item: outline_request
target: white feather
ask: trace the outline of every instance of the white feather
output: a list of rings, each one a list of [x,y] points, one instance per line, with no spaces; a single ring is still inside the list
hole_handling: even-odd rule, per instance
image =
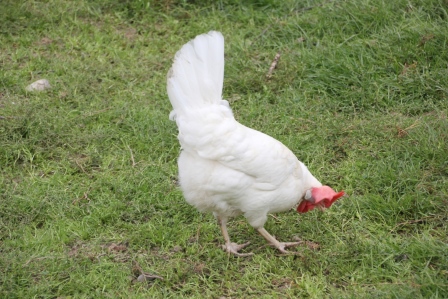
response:
[[[228,102],[222,100],[222,90],[224,70],[224,38],[219,32],[212,31],[207,34],[200,35],[182,47],[176,55],[172,68],[169,73],[167,86],[169,98],[174,109],[169,118],[176,120],[179,131],[178,137],[183,149],[178,161],[180,185],[187,201],[202,211],[212,212],[218,216],[226,217],[235,216],[242,213],[255,228],[263,227],[268,213],[284,211],[299,203],[309,188],[322,186],[287,147],[275,139],[260,132],[241,125],[234,118]]]

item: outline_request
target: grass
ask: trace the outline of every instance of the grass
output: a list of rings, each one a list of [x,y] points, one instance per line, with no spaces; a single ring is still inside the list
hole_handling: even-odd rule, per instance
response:
[[[339,298],[446,298],[448,293],[448,120],[448,2],[444,0],[401,0],[215,1],[123,1],[5,0],[0,11],[0,298]],[[290,147],[321,181],[351,195],[324,213],[315,211],[301,216],[292,211],[270,217],[266,228],[284,242],[295,236],[314,242],[319,248],[299,247],[295,256],[280,256],[241,218],[234,219],[229,228],[233,241],[251,241],[252,258],[230,258],[218,248],[223,239],[213,217],[196,211],[184,201],[176,185],[178,146],[175,124],[168,120],[170,106],[166,93],[165,78],[175,52],[190,38],[213,29],[222,31],[226,39],[226,67],[224,97],[230,101],[238,121],[275,137]],[[48,78],[53,89],[38,93],[25,92],[25,86],[40,78]],[[265,77],[275,53],[281,52],[280,61],[270,80]],[[140,283],[136,280],[143,271],[163,278]]]

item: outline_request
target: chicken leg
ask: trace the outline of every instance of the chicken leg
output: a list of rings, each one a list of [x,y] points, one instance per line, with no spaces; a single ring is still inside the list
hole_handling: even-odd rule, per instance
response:
[[[278,240],[262,227],[261,228],[257,228],[257,230],[270,244],[278,249],[281,253],[286,254],[289,252],[284,248],[289,247],[296,246],[302,243],[301,241],[295,242],[279,242]]]
[[[232,253],[236,256],[241,257],[250,256],[254,254],[252,253],[239,253],[238,251],[242,249],[250,244],[250,242],[247,242],[243,244],[232,243],[230,240],[227,230],[226,224],[227,222],[227,218],[223,218],[218,216],[217,219],[218,219],[218,223],[221,229],[221,231],[225,241],[225,243],[222,247],[228,254]]]

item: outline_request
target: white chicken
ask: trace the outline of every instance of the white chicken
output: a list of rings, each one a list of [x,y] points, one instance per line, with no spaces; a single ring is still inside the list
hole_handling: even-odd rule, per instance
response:
[[[245,126],[236,121],[228,102],[222,99],[222,92],[224,72],[224,39],[221,33],[212,31],[207,34],[200,35],[185,45],[176,53],[173,65],[167,76],[167,91],[173,110],[170,114],[170,119],[176,121],[179,132],[178,138],[182,149],[178,162],[180,187],[187,202],[203,212],[212,212],[217,219],[225,241],[224,250],[238,256],[247,256],[253,253],[238,253],[250,242],[239,245],[230,241],[226,225],[229,218],[242,214],[247,220],[265,239],[282,253],[286,253],[286,247],[297,245],[301,242],[280,242],[263,228],[268,214],[287,210],[299,204],[297,212],[307,212],[316,206],[328,207],[336,200],[344,195],[344,191],[337,193],[329,187],[321,184],[285,145],[269,136]]]

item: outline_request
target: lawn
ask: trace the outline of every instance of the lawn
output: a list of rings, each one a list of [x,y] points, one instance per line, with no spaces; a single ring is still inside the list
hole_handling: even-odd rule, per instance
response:
[[[414,298],[448,298],[448,0],[348,0],[260,1],[114,0],[21,0],[2,0],[0,12],[0,298]],[[228,224],[232,242],[251,241],[252,257],[238,258],[221,251],[222,235],[212,215],[200,213],[186,203],[177,185],[177,157],[180,150],[176,125],[167,118],[171,108],[166,92],[166,76],[176,51],[192,37],[212,30],[220,30],[226,39],[224,97],[228,99],[239,122],[273,136],[289,147],[323,183],[349,194],[325,212],[314,211],[302,215],[292,211],[270,216],[266,226],[281,242],[298,237],[309,242],[292,250],[297,253],[281,257],[241,216]],[[48,79],[53,88],[40,92],[25,91],[26,86],[39,79]],[[277,52],[281,56],[269,79],[266,75]]]

